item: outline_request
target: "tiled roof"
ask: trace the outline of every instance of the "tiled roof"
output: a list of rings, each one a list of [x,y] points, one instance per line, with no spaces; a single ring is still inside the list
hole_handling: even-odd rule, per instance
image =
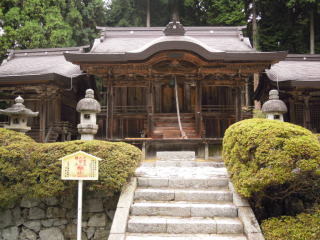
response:
[[[320,82],[320,55],[302,55],[294,54],[292,55],[288,55],[286,59],[272,66],[270,70],[266,70],[267,75],[269,79],[275,82],[295,81],[304,82]]]
[[[176,50],[187,51],[195,53],[207,61],[225,61],[234,62],[244,61],[277,62],[283,59],[288,54],[285,52],[259,52],[252,48],[248,38],[243,37],[242,32],[243,27],[185,27],[181,33],[176,33],[168,34],[168,26],[174,24],[178,24],[180,29],[182,26],[179,22],[174,23],[170,22],[166,28],[158,27],[152,27],[148,28],[142,27],[116,27],[112,28],[106,27],[98,27],[101,31],[101,35],[100,39],[96,39],[90,53],[66,53],[65,56],[68,61],[79,64],[82,63],[95,63],[99,62],[112,63],[122,63],[140,61],[144,61],[157,53],[164,51]]]
[[[82,52],[84,47],[75,47],[73,48],[63,48],[41,49],[12,50],[9,53],[9,57],[5,60],[3,62],[0,67],[0,78],[11,76],[43,75],[48,74],[55,74],[69,78],[75,76],[82,74],[80,67],[69,62],[65,60],[63,53],[66,52]]]
[[[184,36],[165,36],[163,32],[163,28],[156,27],[146,28],[142,27],[140,28],[124,27],[122,28],[99,28],[101,31],[101,38],[96,40],[91,52],[94,53],[122,53],[136,51],[150,45],[163,41],[171,41],[175,40],[182,41],[195,42],[202,47],[219,51],[254,51],[251,47],[248,38],[244,38],[242,35],[242,27],[185,27],[186,32]]]

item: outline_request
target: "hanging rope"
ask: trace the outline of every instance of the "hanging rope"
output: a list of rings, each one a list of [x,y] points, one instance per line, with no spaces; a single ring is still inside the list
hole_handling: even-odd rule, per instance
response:
[[[175,88],[175,94],[176,104],[177,116],[178,120],[179,128],[181,135],[181,136],[183,139],[187,139],[186,133],[183,130],[181,122],[180,113],[179,105],[178,90],[178,86],[176,77],[174,74]]]

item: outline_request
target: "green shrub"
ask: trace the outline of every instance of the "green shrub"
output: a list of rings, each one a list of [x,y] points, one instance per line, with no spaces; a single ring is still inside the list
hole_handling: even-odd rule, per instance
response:
[[[275,199],[284,199],[297,193],[316,194],[315,189],[319,189],[320,185],[320,145],[315,136],[308,130],[302,127],[292,124],[278,121],[263,119],[250,119],[235,123],[227,129],[223,142],[223,157],[235,187],[239,193],[245,197],[255,197],[257,202],[264,198]]]
[[[58,159],[64,156],[75,152],[81,150],[101,158],[99,166],[99,181],[86,181],[85,184],[86,191],[98,191],[110,196],[121,190],[121,188],[133,174],[141,159],[141,154],[140,150],[133,146],[125,143],[114,143],[103,141],[74,141],[59,143],[42,144],[36,142],[22,134],[8,130],[0,129],[0,142],[3,144],[0,148],[0,207],[4,207],[12,202],[17,200],[24,196],[32,198],[41,198],[61,195],[75,190],[77,181],[61,181],[61,163]]]
[[[318,207],[314,212],[310,213],[303,213],[298,215],[294,217],[287,216],[283,216],[278,218],[271,218],[263,221],[262,225],[262,229],[264,233],[266,240],[320,240],[320,210]]]

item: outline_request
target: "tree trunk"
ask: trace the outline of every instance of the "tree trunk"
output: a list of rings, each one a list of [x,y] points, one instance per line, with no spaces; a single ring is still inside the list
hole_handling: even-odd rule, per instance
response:
[[[257,49],[258,51],[258,47],[257,30],[257,17],[256,4],[255,0],[252,0],[252,31],[253,37],[252,35],[253,43],[253,48]]]
[[[150,21],[150,0],[147,0],[147,11],[146,22],[146,26],[149,27],[151,26]]]
[[[179,17],[179,8],[178,4],[179,6],[179,1],[177,0],[173,0],[173,5],[172,20],[180,21],[178,20],[180,20]]]
[[[314,11],[312,8],[310,11],[310,54],[315,54],[315,30],[314,15]]]

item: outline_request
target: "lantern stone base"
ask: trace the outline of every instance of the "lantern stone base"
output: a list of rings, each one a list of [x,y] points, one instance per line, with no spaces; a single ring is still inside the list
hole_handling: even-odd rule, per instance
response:
[[[98,129],[98,125],[96,124],[79,124],[77,125],[78,131],[81,135],[85,134],[84,135],[92,134],[93,135],[97,133]]]
[[[4,125],[5,130],[6,129],[13,130],[18,132],[25,133],[31,130],[31,127],[18,125],[14,126],[16,125]]]

